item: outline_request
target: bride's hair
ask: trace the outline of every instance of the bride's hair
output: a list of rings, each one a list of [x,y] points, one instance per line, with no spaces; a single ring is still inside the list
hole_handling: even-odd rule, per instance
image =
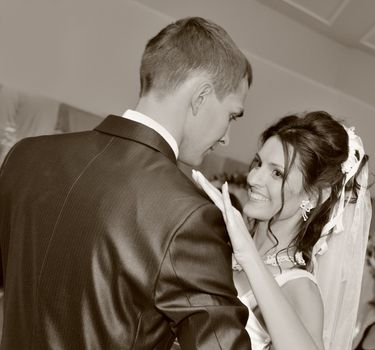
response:
[[[288,247],[297,252],[302,252],[308,269],[311,260],[313,247],[321,235],[322,229],[329,219],[332,210],[339,198],[343,187],[344,175],[341,166],[348,157],[348,134],[342,125],[329,114],[323,111],[314,111],[301,115],[289,115],[282,118],[263,132],[260,141],[262,146],[270,137],[276,136],[281,142],[284,150],[285,162],[284,166],[285,170],[282,182],[281,194],[282,198],[282,207],[269,222],[268,227],[276,242],[275,246],[277,247],[278,242],[271,229],[271,225],[279,217],[284,205],[284,186],[290,170],[294,164],[297,156],[300,162],[299,168],[303,176],[303,186],[306,193],[317,195],[317,203],[315,208],[310,211],[307,221],[300,220],[296,235]],[[346,186],[346,190],[354,189],[354,200],[355,202],[358,185],[355,176]],[[330,189],[330,194],[328,198],[324,198],[323,193],[324,189]],[[366,154],[357,173],[358,174],[368,159]]]

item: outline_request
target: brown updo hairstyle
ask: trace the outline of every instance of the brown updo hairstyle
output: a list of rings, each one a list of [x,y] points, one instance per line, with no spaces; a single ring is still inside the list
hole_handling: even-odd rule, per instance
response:
[[[302,252],[308,269],[311,261],[313,247],[320,237],[323,227],[329,220],[332,211],[341,194],[345,174],[341,171],[341,165],[348,157],[348,134],[342,125],[329,114],[323,111],[312,111],[301,116],[295,115],[289,115],[282,118],[263,132],[260,139],[261,146],[271,137],[276,136],[281,142],[284,150],[285,162],[284,166],[285,170],[282,181],[281,195],[282,199],[282,207],[268,223],[268,229],[276,242],[275,247],[277,247],[278,241],[271,229],[271,225],[279,217],[284,205],[284,186],[289,173],[298,154],[300,162],[299,168],[303,176],[303,187],[306,193],[317,195],[317,203],[315,208],[310,211],[307,221],[303,221],[302,216],[295,237],[290,244],[287,251],[291,248],[296,252]],[[365,155],[356,175],[346,186],[346,190],[353,190],[355,202],[357,196],[358,184],[356,180],[357,175],[368,160],[369,156]],[[331,192],[328,198],[323,198],[323,190],[329,188]],[[257,224],[255,219],[252,231],[255,232]],[[254,167],[252,163],[250,170]]]

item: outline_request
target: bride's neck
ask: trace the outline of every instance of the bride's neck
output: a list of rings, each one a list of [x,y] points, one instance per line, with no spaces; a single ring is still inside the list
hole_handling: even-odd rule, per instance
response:
[[[287,230],[279,225],[271,225],[272,234],[269,230],[268,226],[268,222],[259,222],[255,233],[253,238],[258,251],[262,256],[267,254],[271,254],[277,251],[279,251],[287,248],[294,237],[294,233],[293,230]]]

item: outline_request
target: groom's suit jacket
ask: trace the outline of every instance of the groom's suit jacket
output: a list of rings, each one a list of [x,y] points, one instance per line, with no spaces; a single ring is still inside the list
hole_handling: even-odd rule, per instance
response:
[[[2,271],[1,279],[5,289],[5,304],[3,337],[0,349],[56,349],[61,350],[106,349],[168,349],[177,335],[182,349],[250,349],[250,341],[244,328],[247,318],[247,309],[237,300],[231,272],[231,251],[220,211],[178,169],[173,151],[163,138],[153,130],[141,124],[115,116],[109,116],[94,130],[86,132],[28,138],[21,141],[11,150],[3,165],[0,176],[0,239]]]

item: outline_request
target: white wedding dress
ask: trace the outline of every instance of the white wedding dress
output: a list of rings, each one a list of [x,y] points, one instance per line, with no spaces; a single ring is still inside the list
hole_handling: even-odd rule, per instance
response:
[[[266,350],[270,349],[271,343],[271,339],[268,333],[261,324],[258,320],[253,312],[257,305],[257,302],[253,293],[251,289],[249,291],[238,297],[241,301],[249,310],[249,317],[246,325],[246,329],[251,339],[252,350]],[[275,279],[280,287],[289,281],[294,280],[300,278],[308,278],[316,284],[318,284],[314,276],[310,273],[304,270],[298,269],[293,269],[284,272],[276,276]]]

